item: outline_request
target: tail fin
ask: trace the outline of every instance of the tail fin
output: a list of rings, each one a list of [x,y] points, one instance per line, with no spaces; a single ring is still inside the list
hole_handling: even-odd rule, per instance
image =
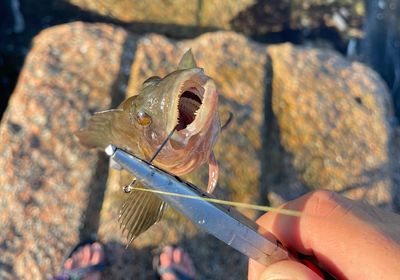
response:
[[[109,110],[95,113],[90,119],[87,127],[82,129],[75,133],[79,140],[81,144],[89,148],[99,148],[103,149],[112,142],[111,123],[113,119],[118,113],[123,110],[118,109],[113,110]]]

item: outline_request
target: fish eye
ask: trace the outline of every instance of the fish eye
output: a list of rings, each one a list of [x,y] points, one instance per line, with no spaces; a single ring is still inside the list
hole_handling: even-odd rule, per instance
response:
[[[162,79],[158,76],[153,76],[147,79],[143,82],[143,88],[148,86],[150,85],[154,85],[158,83],[160,83],[158,82]]]
[[[152,123],[152,119],[150,115],[143,111],[139,111],[137,114],[137,117],[136,117],[138,124],[144,127],[148,126]]]

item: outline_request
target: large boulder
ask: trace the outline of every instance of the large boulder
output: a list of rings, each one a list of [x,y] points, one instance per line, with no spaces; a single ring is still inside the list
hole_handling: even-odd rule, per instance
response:
[[[230,29],[230,21],[241,11],[253,4],[254,0],[234,1],[225,0],[219,1],[206,0],[202,1],[187,1],[183,0],[173,1],[167,1],[159,0],[155,1],[127,0],[120,1],[106,0],[101,2],[90,0],[68,0],[68,2],[77,6],[84,10],[92,12],[121,22],[125,24],[127,28],[136,32],[155,32],[182,37],[192,37],[192,36],[208,30],[223,29]]]
[[[210,0],[188,1],[181,0],[169,1],[159,0],[155,1],[125,0],[120,1],[106,0],[101,1],[85,0],[68,0],[66,1],[82,9],[122,23],[131,30],[137,32],[155,32],[180,37],[191,37],[210,30],[233,30],[245,33],[246,35],[261,36],[270,33],[303,30],[307,30],[306,32],[322,30],[332,30],[331,35],[354,35],[354,30],[360,29],[365,11],[363,0],[343,0],[338,1],[322,0],[299,0],[291,1],[287,0],[279,1],[250,0],[234,1],[224,0],[216,1]]]
[[[318,34],[317,37],[332,40],[328,35],[332,36],[337,40],[344,39],[350,36],[359,36],[363,17],[365,13],[364,1],[358,0],[338,0],[334,1],[328,0],[271,0],[267,1],[259,0],[241,11],[231,22],[231,26],[234,30],[242,32],[247,35],[259,37],[264,34],[271,33],[292,31],[293,32],[299,31],[298,37],[306,37],[312,33]],[[329,31],[329,34],[320,33],[322,30]],[[297,36],[290,36],[291,40]],[[341,38],[336,38],[339,34]]]
[[[110,107],[112,100],[109,93],[113,91],[120,92],[115,84],[121,85],[126,78],[121,70],[121,59],[124,49],[133,39],[124,30],[108,25],[87,25],[80,23],[75,23],[52,28],[45,31],[35,38],[31,51],[27,58],[16,89],[12,96],[0,126],[0,194],[1,198],[0,209],[0,279],[48,279],[53,274],[59,271],[64,254],[85,234],[81,227],[82,223],[87,225],[86,229],[98,228],[88,225],[97,221],[90,219],[91,212],[96,206],[95,200],[101,200],[107,173],[107,164],[104,159],[100,161],[97,152],[87,150],[80,146],[74,137],[73,132],[78,130],[91,113]]]
[[[290,44],[268,46],[268,52],[273,62],[273,89],[272,106],[280,136],[281,152],[276,152],[273,160],[280,164],[280,178],[275,192],[290,198],[290,182],[297,184],[301,182],[304,186],[314,189],[321,188],[336,191],[357,199],[363,199],[373,204],[390,206],[392,202],[391,191],[392,182],[390,172],[389,143],[391,132],[389,121],[392,116],[392,110],[388,91],[384,83],[374,71],[359,63],[352,63],[333,51],[296,47]],[[300,180],[293,179],[294,175]]]

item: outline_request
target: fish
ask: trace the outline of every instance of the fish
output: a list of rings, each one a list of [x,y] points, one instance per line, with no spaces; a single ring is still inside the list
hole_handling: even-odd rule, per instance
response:
[[[137,94],[126,99],[117,108],[95,113],[90,119],[87,126],[77,132],[76,135],[82,145],[88,148],[105,149],[108,145],[112,144],[129,152],[142,159],[149,160],[158,152],[152,163],[157,166],[179,176],[186,174],[207,163],[209,167],[209,176],[207,188],[207,192],[212,193],[217,184],[218,176],[218,164],[214,154],[213,149],[220,133],[221,127],[218,111],[218,92],[214,80],[205,74],[203,69],[198,67],[190,48],[184,54],[178,64],[177,69],[164,77],[152,76],[144,81],[141,88]],[[154,194],[139,190],[146,187],[132,179],[134,186],[120,208],[119,220],[122,232],[126,234],[129,244],[138,236],[160,220],[166,208],[166,204]],[[169,140],[160,151],[160,147],[170,134]]]

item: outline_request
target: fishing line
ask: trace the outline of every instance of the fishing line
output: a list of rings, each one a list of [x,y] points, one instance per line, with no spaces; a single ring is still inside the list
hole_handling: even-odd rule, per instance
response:
[[[155,190],[143,188],[137,188],[133,189],[158,194],[168,195],[172,196],[185,198],[189,199],[200,200],[208,201],[208,202],[240,208],[256,210],[266,212],[274,212],[290,216],[299,217],[303,215],[302,212],[293,210],[283,209],[266,206],[258,205],[249,203],[237,202],[213,198],[201,197],[181,194],[170,192]]]
[[[134,188],[135,190],[139,190],[149,192],[161,194],[173,196],[185,198],[199,200],[204,200],[213,203],[241,208],[256,210],[266,212],[274,212],[290,216],[299,217],[303,214],[299,211],[292,210],[275,208],[274,207],[264,206],[253,204],[248,203],[236,202],[225,200],[213,198],[201,197],[186,195],[170,192],[161,191],[142,188]],[[178,125],[176,125],[168,135],[149,161],[150,164],[158,155],[177,129]],[[233,115],[229,112],[230,114],[227,123],[222,127],[224,128],[229,125]],[[136,178],[129,186],[130,188],[129,193],[133,189],[133,185],[136,181]],[[125,193],[127,191],[124,189]]]
[[[152,162],[157,156],[161,151],[168,141],[169,141],[173,134],[176,130],[178,126],[178,124],[177,124],[168,135],[167,137],[162,143],[149,161],[149,163],[153,163]],[[134,178],[131,182],[131,183],[127,185],[122,188],[125,193],[130,193],[134,187],[136,183],[136,178]]]
[[[170,139],[177,128],[178,126],[177,124],[172,130],[167,137],[160,146],[149,161],[149,163],[153,163],[152,162],[157,156],[161,151],[162,149]]]
[[[148,192],[158,194],[167,195],[184,198],[198,200],[202,200],[217,204],[235,207],[238,208],[256,210],[264,212],[272,212],[293,217],[297,217],[312,216],[316,218],[323,218],[326,222],[330,219],[327,217],[317,215],[305,214],[300,211],[286,209],[260,205],[248,203],[229,201],[215,198],[201,197],[189,195],[179,194],[178,193],[155,190],[144,188],[134,188],[134,184],[136,183],[136,178],[127,186],[123,188],[126,193],[136,190]],[[149,163],[151,163],[158,155],[170,139],[176,130],[178,126],[177,124],[168,135],[159,147],[150,160]],[[375,226],[379,224],[386,227],[385,223],[375,223]],[[228,124],[230,121],[228,119]]]
[[[230,201],[214,198],[201,197],[181,194],[170,192],[155,190],[144,188],[134,188],[134,184],[136,183],[136,177],[128,186],[124,187],[124,191],[127,193],[133,190],[137,190],[159,194],[167,195],[184,198],[198,200],[204,200],[213,203],[245,209],[257,210],[264,212],[273,212],[289,216],[296,217],[300,217],[304,215],[302,212],[293,210],[278,208],[271,207],[248,203]],[[177,129],[178,125],[176,125],[168,135],[159,147],[150,160],[149,163],[151,163],[158,155]],[[227,126],[231,120],[232,116],[230,112],[230,116],[227,122],[223,127]],[[127,188],[129,188],[127,192]]]
[[[155,190],[144,188],[134,188],[134,190],[143,191],[152,193],[157,194],[167,195],[184,198],[198,200],[204,200],[209,202],[223,205],[232,206],[238,208],[256,210],[264,212],[272,212],[288,216],[300,218],[301,217],[310,217],[322,219],[326,222],[332,222],[339,223],[343,224],[348,223],[352,224],[354,222],[350,220],[348,221],[340,219],[333,219],[329,217],[321,215],[311,214],[308,213],[306,214],[300,211],[293,210],[260,205],[248,203],[238,202],[231,201],[213,198],[203,197],[194,196],[181,194],[170,192]],[[383,228],[390,228],[387,223],[383,222],[375,222],[373,226],[380,226]]]
[[[266,212],[274,212],[290,216],[300,217],[303,214],[299,211],[284,209],[280,209],[272,207],[253,204],[248,203],[236,202],[225,200],[218,199],[214,198],[198,197],[196,196],[186,195],[170,192],[161,191],[142,188],[135,188],[135,190],[139,190],[149,192],[161,194],[173,196],[185,198],[199,200],[204,200],[213,203],[241,208],[256,210]],[[177,124],[169,134],[157,150],[152,157],[149,162],[150,164],[155,159],[162,149],[170,139],[176,130],[178,126]],[[228,112],[230,113],[229,119],[223,127],[223,128],[228,125],[232,118],[232,112]],[[134,187],[131,183],[129,187]]]

